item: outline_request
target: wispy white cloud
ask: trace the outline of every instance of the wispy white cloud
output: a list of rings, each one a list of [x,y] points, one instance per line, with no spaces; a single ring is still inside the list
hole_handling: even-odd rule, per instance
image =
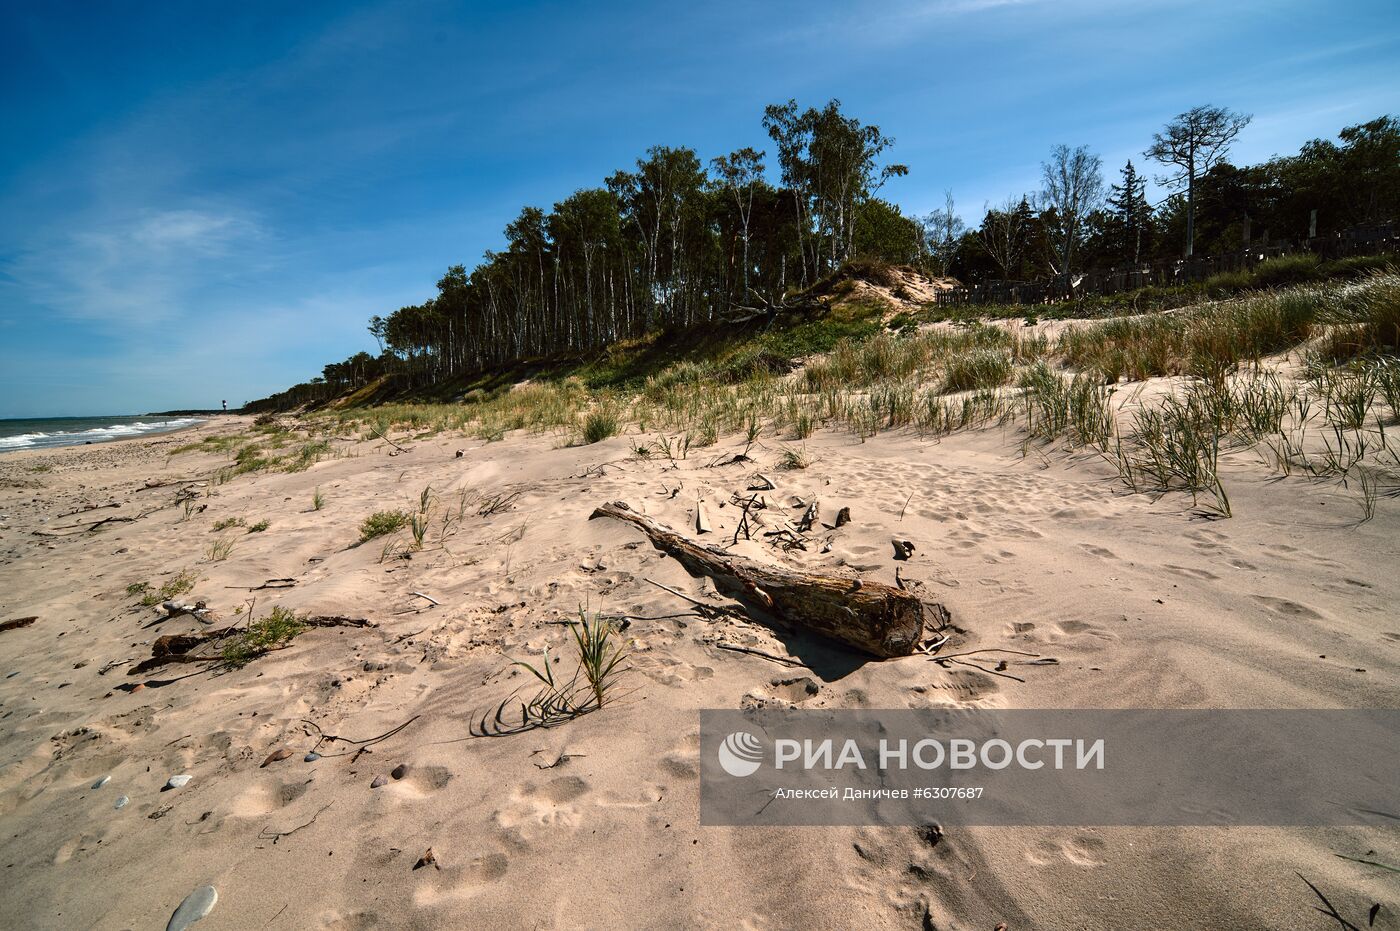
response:
[[[56,233],[21,253],[9,266],[4,287],[24,296],[27,302],[78,320],[98,320],[138,327],[169,321],[188,311],[198,291],[212,281],[229,277],[232,262],[257,263],[256,250],[267,236],[256,220],[245,213],[223,209],[181,207],[100,218],[82,217],[71,221],[75,229]]]

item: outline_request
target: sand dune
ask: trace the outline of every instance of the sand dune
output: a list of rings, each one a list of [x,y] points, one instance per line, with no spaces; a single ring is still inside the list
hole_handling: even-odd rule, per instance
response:
[[[296,473],[257,473],[201,487],[188,515],[172,481],[207,478],[226,457],[168,452],[191,435],[4,456],[0,471],[0,620],[37,614],[34,625],[0,634],[0,913],[13,928],[160,928],[189,891],[208,882],[220,896],[202,928],[998,928],[1329,928],[1300,871],[1355,921],[1383,902],[1374,927],[1397,927],[1393,876],[1335,855],[1400,862],[1400,835],[1379,829],[913,828],[704,829],[698,825],[698,710],[790,701],[816,707],[1175,708],[1400,706],[1400,511],[1385,501],[1373,521],[1357,524],[1354,495],[1320,484],[1279,485],[1242,455],[1228,463],[1235,518],[1210,522],[1192,516],[1188,497],[1127,495],[1095,456],[1023,456],[1005,433],[988,429],[929,442],[897,433],[865,441],[826,431],[807,441],[808,468],[777,470],[782,443],[764,438],[749,463],[710,465],[740,449],[730,440],[678,462],[630,457],[627,437],[562,449],[556,437],[513,434],[498,443],[444,436],[412,440],[401,455],[382,442],[335,441],[341,455]],[[621,499],[676,528],[691,527],[703,499],[717,539],[729,540],[755,470],[774,478],[773,511],[816,498],[825,516],[849,506],[853,522],[822,534],[831,546],[784,552],[758,537],[734,551],[798,566],[842,568],[893,583],[892,536],[918,545],[900,573],[950,609],[959,648],[1009,647],[1056,658],[1059,665],[1012,667],[1021,681],[916,657],[879,662],[735,616],[673,618],[689,606],[653,581],[706,603],[730,603],[624,524],[586,519],[597,503]],[[631,616],[632,693],[623,701],[561,727],[497,739],[471,739],[473,717],[529,683],[508,657],[539,662],[545,645],[563,646],[579,606]],[[190,616],[167,620],[126,591],[133,582],[159,585],[188,568],[198,580],[189,594],[229,621],[241,605],[370,618],[375,627],[314,629],[238,671],[169,666],[140,677],[125,674],[158,636],[204,629]],[[461,520],[405,559],[358,539],[358,523],[375,510],[414,507],[428,486],[444,511],[465,504]],[[354,744],[317,742],[318,732],[361,741],[413,722],[357,755]],[[794,667],[716,647],[720,641],[794,659]],[[232,419],[191,430],[194,437],[247,425]],[[296,578],[293,588],[249,591],[272,578]],[[210,560],[214,539],[233,540],[227,559]],[[184,788],[160,791],[172,774],[193,776]],[[497,495],[506,506],[484,517],[479,503]],[[85,522],[144,515],[87,532]],[[429,847],[436,863],[413,869]],[[260,767],[280,747],[291,756]]]

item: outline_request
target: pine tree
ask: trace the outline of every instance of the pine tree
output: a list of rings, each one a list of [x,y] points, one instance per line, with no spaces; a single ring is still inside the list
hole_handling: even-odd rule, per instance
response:
[[[1120,173],[1121,184],[1112,185],[1108,202],[1116,233],[1115,251],[1117,255],[1136,264],[1140,261],[1146,238],[1150,235],[1152,212],[1145,195],[1145,181],[1136,171],[1130,159]]]

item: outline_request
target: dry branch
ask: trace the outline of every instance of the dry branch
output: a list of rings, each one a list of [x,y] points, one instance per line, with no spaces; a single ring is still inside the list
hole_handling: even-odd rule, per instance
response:
[[[702,547],[649,518],[630,509],[623,501],[601,505],[589,518],[608,517],[632,523],[645,532],[657,548],[677,558],[692,574],[707,575],[751,595],[780,620],[809,629],[879,657],[910,655],[921,640],[926,607],[916,596],[885,584],[840,576],[818,574],[762,564],[712,547]]]

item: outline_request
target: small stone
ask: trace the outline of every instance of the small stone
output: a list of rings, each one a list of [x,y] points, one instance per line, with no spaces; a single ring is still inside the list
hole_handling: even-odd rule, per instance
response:
[[[94,782],[91,787],[93,789],[99,789],[106,785],[110,780],[110,775],[105,775]]]
[[[304,762],[314,762],[321,759],[321,755],[314,751],[309,751],[304,758]]]
[[[207,916],[217,902],[218,896],[213,886],[205,885],[194,889],[182,902],[172,915],[166,927],[166,931],[183,931],[189,926]]]
[[[380,775],[375,777],[371,784],[371,789],[377,789],[387,784],[387,779],[382,775]]]
[[[123,795],[117,799],[114,805],[114,809],[120,809],[129,803],[129,799],[127,796]]]
[[[6,679],[12,678],[18,675],[20,671],[16,670],[11,672],[6,675]]]
[[[187,774],[170,776],[162,791],[181,788],[191,782],[192,776]]]
[[[408,771],[408,767],[407,764],[400,764],[391,771],[392,778],[396,780],[400,780],[404,778]]]

